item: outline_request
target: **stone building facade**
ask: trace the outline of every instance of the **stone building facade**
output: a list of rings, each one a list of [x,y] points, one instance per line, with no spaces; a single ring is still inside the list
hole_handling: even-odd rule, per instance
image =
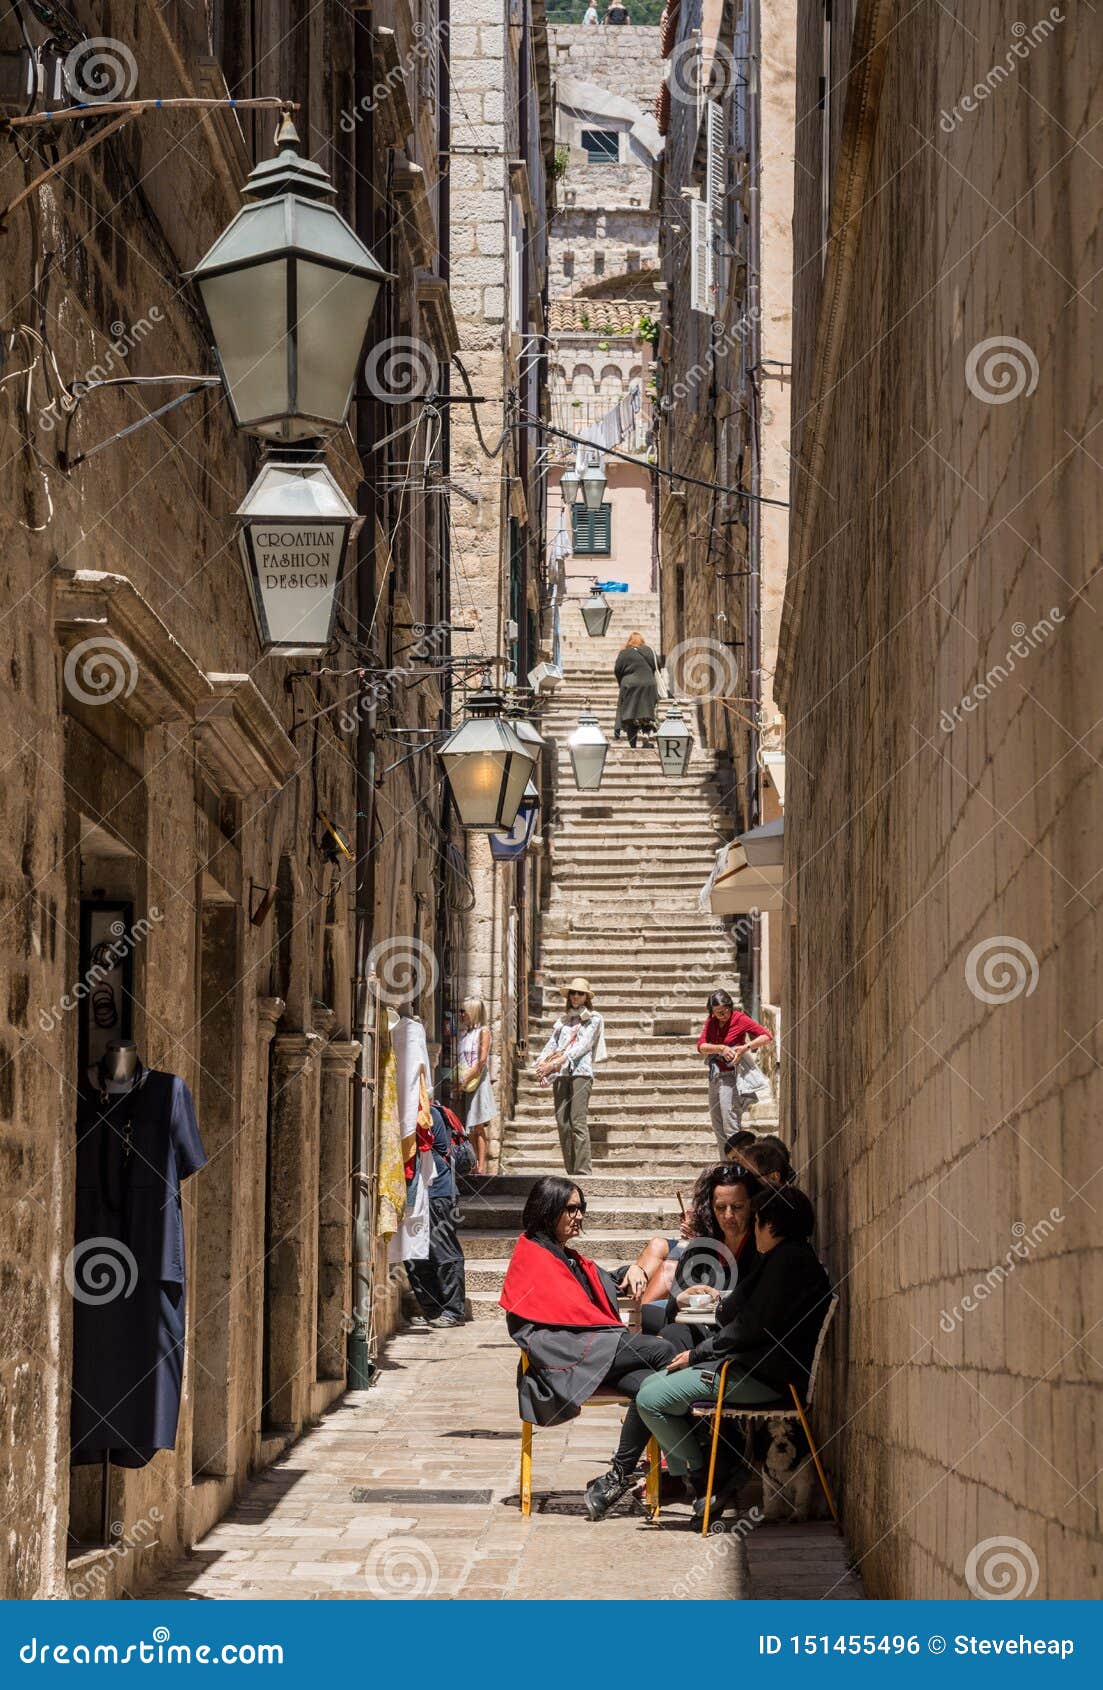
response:
[[[442,685],[430,662],[408,656],[413,627],[448,623],[449,557],[440,508],[423,491],[440,473],[438,431],[424,426],[383,453],[376,444],[419,410],[381,393],[380,359],[366,363],[351,430],[333,440],[328,463],[366,519],[342,593],[336,644],[326,661],[261,656],[237,549],[232,516],[258,466],[256,446],[236,433],[217,387],[92,453],[179,389],[94,388],[69,417],[78,383],[213,370],[208,333],[185,275],[237,210],[249,166],[271,154],[277,113],[223,108],[145,113],[39,183],[7,215],[0,278],[4,330],[0,717],[5,737],[0,1037],[0,1274],[6,1320],[0,1374],[0,1589],[6,1597],[114,1595],[131,1590],[222,1513],[248,1473],[270,1461],[345,1388],[349,1330],[377,1345],[394,1313],[391,1289],[354,1310],[352,1240],[356,1193],[373,1185],[371,1023],[365,1007],[401,990],[440,1042],[440,965],[398,985],[386,974],[388,944],[416,940],[439,958],[449,917],[440,775],[427,755],[403,764],[409,733],[442,725]],[[341,208],[394,278],[381,292],[369,342],[416,339],[429,349],[433,391],[455,348],[440,248],[439,30],[427,69],[407,0],[363,10],[253,3],[144,9],[138,34],[109,42],[133,98],[278,98],[295,101],[303,151],[332,173]],[[69,1467],[74,1258],[74,1132],[79,1067],[105,1033],[133,1036],[147,1065],[183,1076],[194,1096],[208,1164],[184,1185],[188,1334],[177,1445],[134,1470],[101,1467]],[[8,133],[2,173],[6,205],[57,156]],[[90,1000],[96,943],[123,940],[120,974]],[[74,7],[89,35],[101,35],[107,7]],[[77,134],[60,124],[58,153],[93,133],[94,117]],[[2,46],[19,50],[15,19],[7,19]]]
[[[454,634],[454,650],[468,659],[468,685],[488,674],[498,683],[523,688],[539,656],[539,607],[546,574],[544,452],[533,420],[547,412],[547,235],[554,201],[552,107],[543,1],[452,0],[450,37],[453,133],[449,180],[451,286],[462,362],[479,405],[453,404],[450,444],[454,622],[471,630]],[[463,996],[474,996],[486,1004],[493,1037],[491,1069],[498,1112],[490,1132],[491,1156],[496,1159],[527,1037],[527,990],[540,889],[541,857],[533,850],[518,862],[495,862],[488,838],[472,834],[465,847],[475,901],[457,978],[456,1011]],[[506,660],[480,670],[478,659],[498,653]],[[462,395],[464,385],[453,376],[453,394]]]
[[[657,371],[659,465],[705,482],[662,479],[659,498],[663,637],[677,690],[697,703],[698,728],[705,742],[726,757],[731,767],[730,809],[737,832],[780,817],[784,795],[784,723],[772,688],[778,626],[788,559],[788,452],[792,333],[793,136],[795,124],[795,0],[764,7],[754,0],[682,0],[660,35],[665,73],[663,108],[664,148],[656,170],[655,197],[660,206],[663,314]],[[780,1032],[784,923],[765,913],[740,924],[744,970],[752,1001]]]
[[[827,18],[819,0],[799,6],[792,550],[777,673],[788,738],[789,1132],[819,1209],[821,1239],[843,1303],[821,1411],[850,1541],[873,1597],[953,1597],[996,1592],[992,1539],[1003,1543],[1002,1594],[1085,1599],[1101,1595],[1099,1290],[1098,805],[1100,471],[1093,433],[1099,426],[1101,225],[1097,167],[1083,141],[1101,115],[1099,22],[1084,8],[1042,9],[1027,27],[990,0],[970,7],[968,31],[948,11],[857,0]]]
[[[573,590],[584,590],[585,577],[620,581],[636,593],[654,591],[653,481],[645,462],[651,422],[651,341],[658,308],[658,212],[651,202],[651,171],[660,146],[654,111],[661,80],[654,27],[600,28],[560,24],[549,30],[555,79],[557,200],[549,244],[549,327],[553,342],[550,396],[552,425],[566,434],[584,437],[605,426],[608,444],[639,459],[636,464],[605,457],[607,510],[596,525],[562,511],[558,476],[577,456],[574,445],[550,438],[549,529],[562,529],[565,573]],[[607,419],[631,394],[633,406],[614,430]]]

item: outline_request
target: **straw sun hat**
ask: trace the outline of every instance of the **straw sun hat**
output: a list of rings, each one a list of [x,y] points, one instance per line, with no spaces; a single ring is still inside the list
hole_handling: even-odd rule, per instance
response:
[[[564,995],[568,997],[571,992],[580,992],[585,994],[588,1004],[593,999],[590,985],[587,979],[581,976],[576,976],[568,981],[564,989]]]

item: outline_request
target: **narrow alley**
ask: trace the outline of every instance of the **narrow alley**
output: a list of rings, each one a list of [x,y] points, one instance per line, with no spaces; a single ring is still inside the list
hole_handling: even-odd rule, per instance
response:
[[[151,1599],[311,1598],[316,1599],[508,1598],[513,1599],[727,1600],[748,1598],[847,1599],[863,1594],[831,1522],[755,1525],[701,1538],[684,1504],[665,1508],[657,1526],[625,1506],[599,1525],[584,1518],[581,1488],[604,1465],[616,1436],[617,1409],[591,1408],[564,1428],[535,1435],[533,1516],[522,1521],[518,1507],[519,1427],[514,1379],[517,1353],[500,1323],[480,1321],[454,1331],[400,1334],[389,1343],[380,1381],[371,1391],[350,1393],[275,1466],[252,1482],[233,1511],[143,1595]]]

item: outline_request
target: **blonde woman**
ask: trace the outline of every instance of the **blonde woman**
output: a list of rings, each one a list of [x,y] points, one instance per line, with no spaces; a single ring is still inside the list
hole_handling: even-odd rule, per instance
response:
[[[461,1034],[459,1042],[457,1081],[467,1103],[465,1126],[476,1153],[477,1161],[475,1174],[487,1175],[489,1127],[495,1113],[495,1102],[490,1075],[490,1061],[492,1037],[483,1000],[469,997],[461,1006]]]

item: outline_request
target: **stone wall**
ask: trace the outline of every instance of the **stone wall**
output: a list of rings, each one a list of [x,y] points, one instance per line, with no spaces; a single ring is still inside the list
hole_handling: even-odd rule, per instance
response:
[[[350,1296],[349,1145],[354,877],[323,831],[321,812],[354,835],[356,716],[349,684],[302,659],[262,658],[234,536],[233,513],[257,468],[256,448],[234,432],[221,391],[211,391],[66,472],[60,460],[104,443],[174,389],[102,390],[86,397],[66,434],[57,381],[210,370],[211,347],[184,276],[240,206],[239,188],[253,159],[271,155],[275,114],[152,112],[61,171],[10,216],[0,267],[0,311],[10,372],[31,367],[4,390],[0,487],[3,571],[0,617],[0,721],[9,750],[0,854],[0,1280],[8,1329],[0,1369],[0,1589],[6,1597],[112,1596],[130,1590],[222,1513],[249,1471],[273,1458],[343,1390]],[[188,1267],[188,1339],[177,1445],[136,1470],[112,1470],[112,1550],[99,1546],[100,1469],[68,1469],[73,1304],[63,1274],[74,1243],[74,1145],[81,901],[125,895],[134,905],[133,1033],[146,1064],[181,1075],[193,1090],[210,1162],[184,1188]],[[352,14],[339,5],[317,7],[295,26],[283,5],[257,9],[258,65],[236,62],[234,42],[221,40],[225,73],[254,91],[298,100],[303,149],[334,173],[343,210],[353,216],[353,142],[335,119],[354,108]],[[121,44],[134,56],[138,96],[208,96],[226,90],[202,7],[149,9],[139,35]],[[416,317],[415,256],[401,233],[378,311]],[[400,820],[380,849],[380,891],[415,873],[418,831]],[[402,555],[407,620],[440,616],[416,538]],[[360,467],[345,437],[329,460],[353,498]],[[414,688],[399,701],[398,721],[437,721]],[[397,596],[362,638],[390,641]],[[330,668],[346,676],[357,668],[356,647],[343,644]],[[341,606],[344,630],[356,623],[351,570]],[[24,169],[8,151],[8,197],[23,185]],[[424,805],[437,780],[419,774],[411,801]],[[46,325],[52,361],[24,327]],[[386,14],[401,34],[411,23],[404,3]],[[432,894],[419,904],[424,934],[435,924]],[[242,679],[223,701],[211,691],[228,677]],[[384,1333],[394,1308],[382,1300],[376,1330]]]
[[[451,297],[459,331],[460,354],[480,403],[478,416],[485,445],[495,447],[505,423],[507,396],[534,412],[543,383],[543,346],[533,337],[534,311],[526,318],[520,276],[527,263],[529,306],[542,294],[546,278],[548,215],[545,186],[550,166],[550,104],[547,91],[542,6],[529,7],[526,27],[506,26],[507,7],[482,0],[455,0],[450,38],[457,153],[450,168]],[[474,632],[454,635],[453,650],[475,656],[508,653],[522,680],[537,658],[525,636],[512,647],[505,634],[508,619],[521,622],[536,603],[543,560],[543,500],[535,449],[515,429],[498,456],[487,457],[468,408],[452,407],[451,476],[460,493],[452,498],[453,622],[472,625]],[[499,1113],[491,1129],[491,1150],[496,1158],[502,1121],[511,1107],[517,1047],[524,1035],[523,963],[527,921],[531,930],[531,895],[525,922],[518,917],[532,865],[495,865],[486,836],[470,834],[465,848],[476,897],[461,968],[460,995],[482,997],[488,1008],[494,1043],[491,1071]],[[520,614],[510,598],[510,520],[512,515],[524,559]],[[528,54],[526,108],[521,108],[522,52]],[[511,242],[523,239],[525,256],[515,265],[510,262]],[[515,160],[525,160],[525,173],[508,167]],[[500,682],[504,677],[501,667],[489,671]]]
[[[1103,240],[1097,167],[1078,143],[1102,114],[1099,25],[1081,9],[1024,40],[1006,5],[978,0],[965,33],[948,13],[857,4],[854,41],[841,32],[832,177],[838,230],[821,280],[818,123],[797,129],[795,438],[800,444],[792,560],[779,674],[790,748],[786,829],[791,925],[789,1116],[797,1163],[820,1207],[820,1240],[843,1297],[818,1417],[866,1588],[873,1597],[962,1597],[982,1586],[989,1539],[1013,1539],[1017,1594],[1084,1599],[1101,1595],[1099,1285],[1098,847],[1100,473],[1093,444],[1103,366],[1095,321]],[[808,0],[800,7],[799,111],[816,113],[823,7]]]
[[[658,52],[658,29],[653,26],[596,27],[579,25],[553,24],[548,28],[552,74],[593,83],[636,102],[646,111],[653,113],[663,74],[663,68]]]

